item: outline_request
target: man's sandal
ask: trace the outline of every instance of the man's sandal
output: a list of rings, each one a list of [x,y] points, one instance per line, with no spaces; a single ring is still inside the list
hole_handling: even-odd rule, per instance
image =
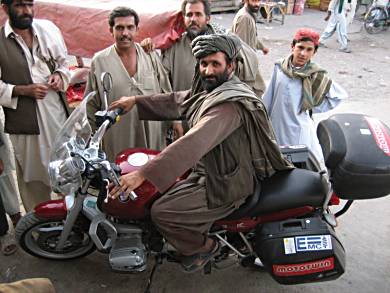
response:
[[[182,258],[181,264],[185,272],[189,273],[193,273],[198,271],[202,269],[209,261],[213,259],[215,255],[219,252],[219,245],[218,241],[214,240],[214,244],[210,251],[208,252],[202,253],[198,253],[190,256],[186,256]]]
[[[0,247],[1,251],[4,256],[8,256],[13,254],[17,251],[17,247],[14,236],[9,233],[6,234],[0,237]]]
[[[21,218],[21,214],[19,211],[18,213],[11,215],[10,216],[12,222],[14,227],[16,227],[17,224]]]

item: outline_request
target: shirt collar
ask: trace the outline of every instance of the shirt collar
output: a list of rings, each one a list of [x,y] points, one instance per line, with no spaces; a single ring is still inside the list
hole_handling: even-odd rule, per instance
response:
[[[10,35],[17,35],[14,31],[9,22],[9,19],[8,19],[5,24],[4,29],[5,35],[7,39]],[[36,36],[36,31],[34,27],[35,27],[34,22],[33,20],[32,27],[32,31],[34,36]]]
[[[15,34],[12,28],[9,23],[9,20],[7,20],[5,24],[4,30],[6,38],[8,38],[11,34]]]

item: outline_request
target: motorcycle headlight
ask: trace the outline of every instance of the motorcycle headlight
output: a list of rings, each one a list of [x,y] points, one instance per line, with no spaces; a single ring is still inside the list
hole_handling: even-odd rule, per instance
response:
[[[79,158],[69,157],[63,160],[58,160],[50,162],[48,170],[51,184],[53,191],[61,193],[66,195],[70,193],[76,192],[81,185],[82,181],[81,174],[85,169],[85,163]]]

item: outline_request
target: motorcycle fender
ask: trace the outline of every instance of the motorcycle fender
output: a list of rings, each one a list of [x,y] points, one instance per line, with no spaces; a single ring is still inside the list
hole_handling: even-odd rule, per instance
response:
[[[35,208],[35,213],[38,217],[48,219],[65,219],[67,215],[67,210],[65,200],[61,199],[59,200],[52,200],[41,203],[37,206]]]

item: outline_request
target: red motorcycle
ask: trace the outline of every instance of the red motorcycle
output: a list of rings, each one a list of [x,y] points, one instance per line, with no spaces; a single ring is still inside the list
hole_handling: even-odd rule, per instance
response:
[[[238,262],[244,267],[262,267],[279,283],[292,284],[330,280],[338,278],[345,272],[345,251],[335,232],[336,218],[345,212],[355,199],[374,198],[390,194],[390,129],[377,119],[355,114],[338,114],[320,123],[318,130],[319,139],[323,147],[328,172],[318,170],[318,165],[305,146],[291,146],[282,148],[285,157],[299,167],[291,171],[280,172],[262,181],[242,206],[226,218],[215,222],[209,234],[220,242],[221,252],[204,268],[208,273],[212,268],[221,269]],[[178,256],[173,247],[168,244],[157,230],[150,218],[150,208],[161,195],[152,184],[145,182],[128,197],[122,196],[115,200],[108,198],[107,186],[111,181],[118,185],[118,176],[138,169],[156,156],[159,152],[145,149],[128,149],[119,154],[115,164],[107,161],[104,153],[99,147],[105,131],[118,120],[121,110],[96,112],[99,129],[93,134],[86,115],[87,97],[72,114],[57,137],[52,151],[49,173],[53,190],[64,195],[64,199],[44,202],[22,218],[15,229],[21,247],[27,252],[35,256],[56,260],[66,260],[84,256],[96,250],[107,253],[112,270],[131,272],[141,272],[146,269],[148,257],[156,256],[156,266],[163,260],[178,261]],[[339,204],[339,199],[335,194],[349,201],[336,215],[330,211],[329,206]],[[103,80],[104,88],[108,91],[110,87],[110,76],[104,75]]]

